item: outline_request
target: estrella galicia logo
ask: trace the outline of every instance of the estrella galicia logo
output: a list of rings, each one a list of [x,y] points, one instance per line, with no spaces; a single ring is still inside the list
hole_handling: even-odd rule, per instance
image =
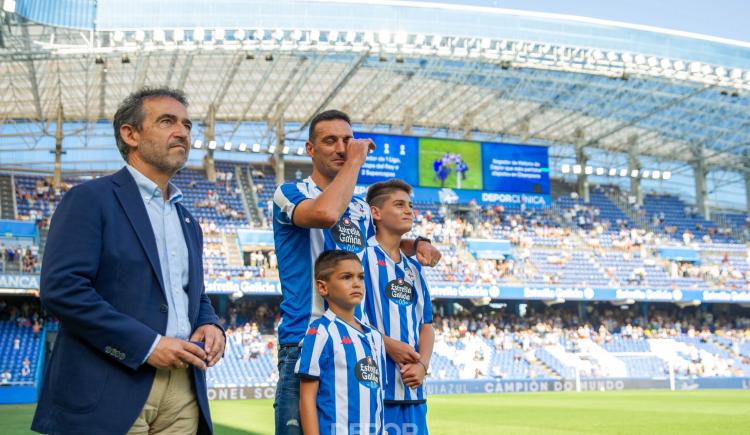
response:
[[[356,362],[355,369],[355,375],[358,381],[367,388],[374,389],[378,388],[380,384],[379,372],[378,367],[371,355]]]
[[[387,297],[396,304],[404,306],[407,305],[414,304],[416,300],[416,295],[413,286],[402,278],[398,278],[389,282],[386,286],[385,291]]]
[[[364,238],[360,228],[347,216],[345,216],[335,224],[331,230],[334,240],[339,247],[344,250],[356,253],[361,252],[365,247]]]

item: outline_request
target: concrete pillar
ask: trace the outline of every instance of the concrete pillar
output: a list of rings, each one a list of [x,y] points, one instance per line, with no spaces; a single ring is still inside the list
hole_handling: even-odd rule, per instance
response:
[[[207,181],[216,182],[216,172],[214,156],[214,150],[210,149],[208,146],[211,141],[215,141],[215,107],[212,103],[209,107],[208,115],[206,121],[205,137],[206,151],[203,161],[203,168],[206,174]]]
[[[703,146],[701,145],[694,150],[694,159],[692,164],[694,173],[694,180],[696,204],[698,211],[705,219],[710,219],[710,212],[708,204],[707,191],[707,175],[708,173],[703,156]]]
[[[283,119],[278,119],[275,126],[275,136],[276,146],[273,158],[277,186],[285,182],[285,166],[283,150],[285,142],[285,132]]]
[[[638,139],[638,135],[631,135],[628,139],[628,175],[630,176],[634,170],[638,170],[639,176],[637,177],[630,177],[630,195],[636,199],[636,204],[640,207],[643,203],[643,195],[640,186],[640,166],[638,157],[639,153]]]
[[[588,177],[585,170],[588,160],[584,148],[585,141],[584,137],[584,133],[582,129],[578,128],[575,132],[576,160],[576,164],[581,166],[581,171],[577,178],[577,190],[579,197],[583,199],[586,204],[590,201]]]
[[[56,124],[55,141],[55,149],[54,153],[55,157],[54,165],[53,180],[52,186],[55,191],[60,191],[62,180],[61,171],[61,159],[63,152],[62,148],[63,136],[63,107],[61,103],[57,110]]]

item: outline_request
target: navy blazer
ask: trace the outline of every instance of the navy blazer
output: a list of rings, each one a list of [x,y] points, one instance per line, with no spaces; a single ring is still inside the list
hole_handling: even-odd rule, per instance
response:
[[[78,185],[65,194],[52,218],[42,265],[41,280],[41,300],[46,309],[62,322],[48,366],[32,426],[34,431],[56,434],[124,434],[129,430],[145,404],[155,376],[155,368],[143,362],[158,333],[164,335],[167,327],[168,310],[155,238],[141,194],[131,174],[124,168],[116,173]],[[193,331],[203,324],[218,324],[218,319],[204,290],[202,259],[202,233],[198,223],[179,202],[177,208],[189,253],[189,320]],[[198,434],[211,434],[212,429],[207,396],[205,373],[193,367],[194,386],[201,413]]]

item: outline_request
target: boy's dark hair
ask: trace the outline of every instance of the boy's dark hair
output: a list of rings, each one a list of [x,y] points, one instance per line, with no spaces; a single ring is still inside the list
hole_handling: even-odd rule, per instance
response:
[[[113,118],[113,126],[117,147],[124,160],[127,161],[130,148],[120,135],[120,126],[127,124],[132,125],[136,130],[141,131],[144,117],[143,108],[143,101],[150,98],[168,97],[176,100],[186,107],[188,107],[188,103],[186,95],[180,90],[163,87],[145,87],[128,95],[120,104]]]
[[[390,194],[391,194],[395,191],[403,191],[410,195],[412,192],[412,187],[407,183],[399,179],[390,179],[390,180],[379,182],[371,185],[368,189],[366,197],[366,201],[370,206],[381,207]]]
[[[327,280],[333,272],[338,263],[347,260],[354,260],[361,264],[361,261],[357,255],[351,252],[343,250],[326,250],[320,254],[315,263],[314,268],[314,275],[316,280]]]
[[[317,124],[323,121],[338,120],[342,120],[346,122],[351,126],[351,121],[349,116],[345,113],[341,111],[332,109],[319,113],[314,117],[310,123],[308,135],[308,140],[313,143],[315,139],[315,128]]]

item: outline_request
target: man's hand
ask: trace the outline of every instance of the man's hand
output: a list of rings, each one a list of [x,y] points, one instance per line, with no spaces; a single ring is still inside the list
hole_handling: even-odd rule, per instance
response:
[[[204,349],[207,356],[207,366],[210,367],[214,366],[224,354],[225,346],[225,337],[222,330],[215,325],[207,324],[198,328],[192,335],[190,339],[192,341],[204,342]]]
[[[406,364],[415,363],[419,361],[420,355],[415,349],[408,344],[393,339],[389,337],[384,337],[384,341],[387,355],[399,365]]]
[[[439,250],[430,243],[423,242],[417,244],[416,249],[416,257],[418,261],[421,265],[431,267],[435,267],[441,259],[442,255]]]
[[[346,147],[346,160],[355,160],[359,165],[363,165],[369,153],[376,148],[375,142],[368,138],[362,139],[350,139]]]
[[[420,362],[400,365],[400,373],[404,384],[411,388],[416,388],[420,386],[423,382],[426,375],[426,369]]]
[[[206,365],[204,361],[206,358],[206,352],[198,346],[181,339],[162,336],[146,362],[157,369],[184,369],[192,365],[202,370],[206,370]]]

